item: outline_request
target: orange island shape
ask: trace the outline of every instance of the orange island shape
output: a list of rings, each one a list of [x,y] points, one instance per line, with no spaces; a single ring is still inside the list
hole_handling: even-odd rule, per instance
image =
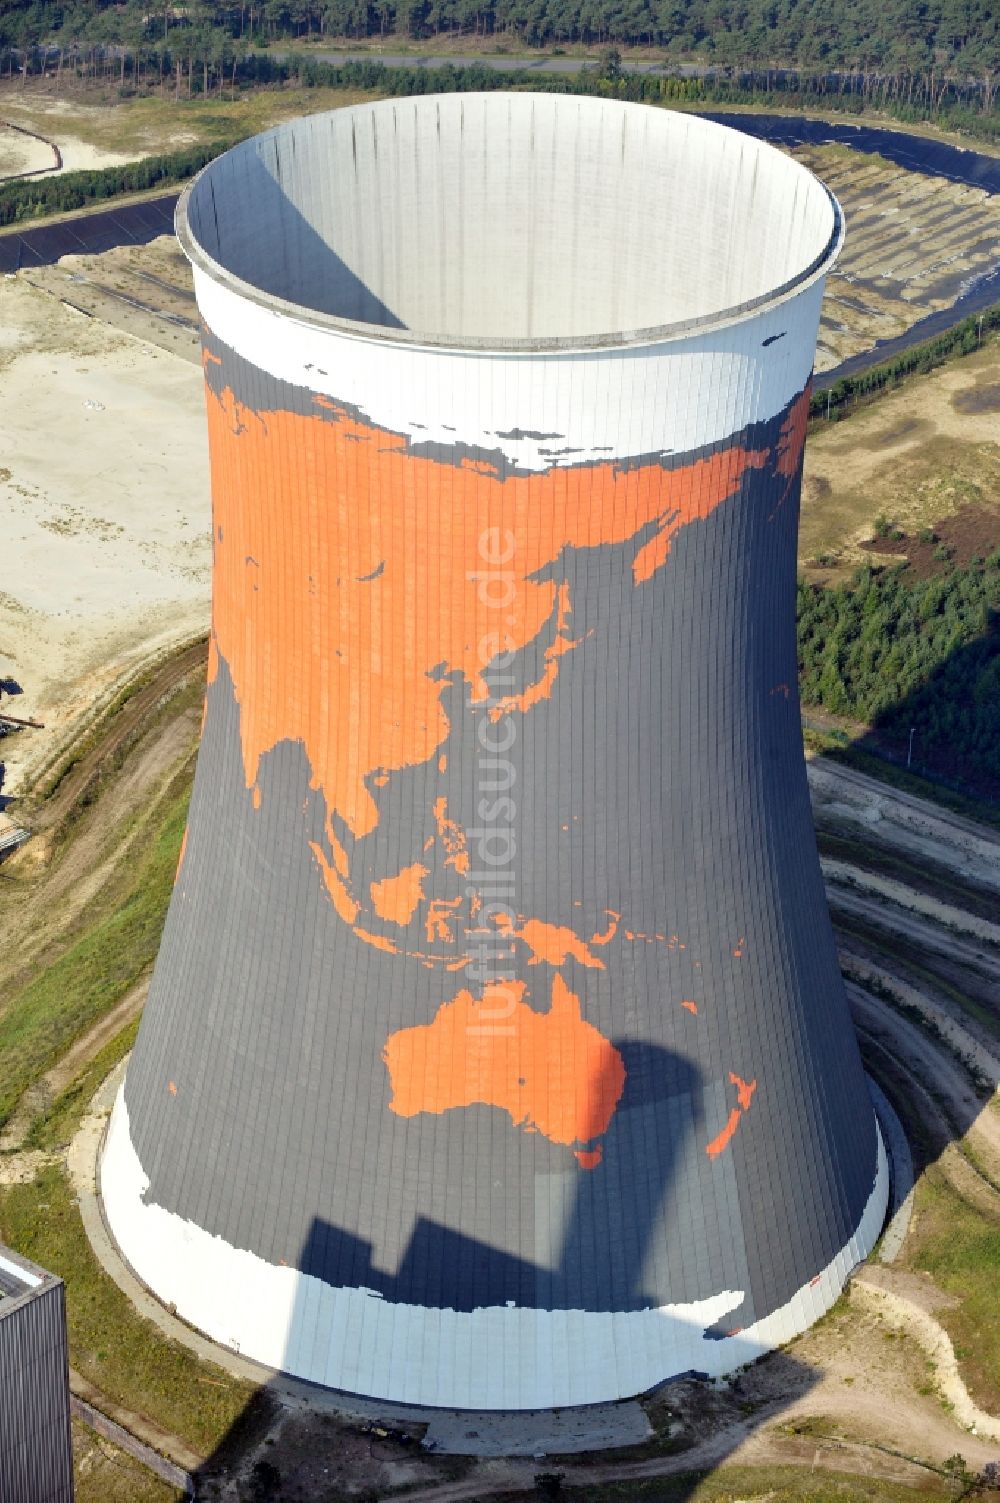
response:
[[[626,1073],[620,1053],[595,1027],[582,1018],[579,999],[557,974],[553,980],[551,1009],[545,1013],[535,1012],[524,1000],[525,982],[513,981],[488,984],[480,1000],[465,989],[440,1007],[431,1023],[402,1029],[389,1036],[383,1052],[393,1091],[390,1109],[403,1118],[484,1104],[507,1112],[515,1125],[567,1146],[588,1144],[605,1133],[623,1091]],[[600,1162],[601,1150],[578,1148],[575,1155],[584,1168],[593,1168]]]

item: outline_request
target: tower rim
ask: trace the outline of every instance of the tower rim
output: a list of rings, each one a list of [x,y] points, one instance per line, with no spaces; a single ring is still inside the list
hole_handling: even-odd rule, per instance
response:
[[[592,332],[521,336],[492,333],[459,333],[374,322],[326,311],[269,290],[240,275],[207,250],[193,223],[193,204],[226,162],[264,141],[290,140],[298,120],[288,121],[237,144],[205,166],[185,188],[175,209],[175,229],[180,246],[195,270],[214,283],[276,317],[321,332],[334,332],[358,341],[476,356],[553,356],[634,350],[719,333],[779,308],[825,277],[840,256],[845,237],[845,219],[838,199],[821,179],[777,148],[722,123],[694,114],[625,101],[524,92],[497,91],[426,95],[369,102],[303,117],[312,123],[338,116],[355,121],[407,104],[429,111],[446,101],[461,104],[502,99],[563,105],[597,106],[626,115],[635,111],[670,118],[716,142],[731,146],[733,138],[753,147],[755,155],[787,173],[790,189],[803,183],[831,213],[830,230],[820,249],[790,275],[753,296],[701,314]]]

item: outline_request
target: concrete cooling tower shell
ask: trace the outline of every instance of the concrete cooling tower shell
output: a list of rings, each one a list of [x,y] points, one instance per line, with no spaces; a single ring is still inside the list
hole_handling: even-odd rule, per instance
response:
[[[149,1000],[101,1161],[104,1210],[121,1250],[141,1279],[191,1323],[233,1349],[317,1383],[412,1404],[504,1409],[580,1404],[633,1394],[690,1369],[718,1375],[791,1338],[827,1309],[881,1230],[887,1166],[846,1005],[811,825],[796,694],[795,561],[801,462],[821,293],[843,233],[837,203],[804,168],[764,144],[690,116],[590,98],[498,94],[393,100],[296,121],[243,144],[208,167],[183,197],[177,219],[202,311],[214,512],[214,607],[206,716],[185,844]]]

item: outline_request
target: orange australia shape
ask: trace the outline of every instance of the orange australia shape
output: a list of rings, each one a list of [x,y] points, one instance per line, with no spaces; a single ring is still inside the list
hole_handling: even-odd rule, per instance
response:
[[[537,1013],[523,1000],[527,988],[521,980],[488,984],[480,1000],[465,989],[440,1007],[431,1024],[401,1029],[388,1038],[383,1054],[393,1090],[390,1110],[406,1119],[426,1112],[436,1114],[481,1103],[507,1112],[515,1125],[565,1146],[590,1144],[607,1130],[622,1093],[626,1074],[621,1055],[611,1042],[581,1016],[580,1001],[558,974],[553,981],[550,1011]],[[600,1148],[577,1152],[578,1161],[587,1169],[600,1162]]]

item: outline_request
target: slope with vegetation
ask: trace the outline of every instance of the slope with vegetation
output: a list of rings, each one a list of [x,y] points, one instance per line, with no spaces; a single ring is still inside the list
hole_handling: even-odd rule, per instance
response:
[[[906,562],[887,567],[864,566],[847,582],[828,587],[801,582],[798,595],[800,688],[804,703],[871,726],[874,741],[906,753],[911,729],[918,738],[915,765],[961,782],[990,798],[1000,796],[1000,549],[963,567],[951,567],[946,544],[935,547],[941,572],[917,579]],[[881,518],[875,531],[888,539],[897,529]]]

